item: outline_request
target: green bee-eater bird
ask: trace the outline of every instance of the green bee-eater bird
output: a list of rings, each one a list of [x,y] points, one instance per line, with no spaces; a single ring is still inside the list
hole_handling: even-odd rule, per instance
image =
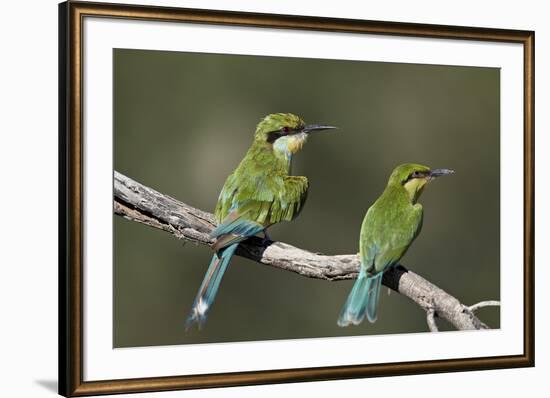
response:
[[[394,169],[383,193],[368,210],[362,224],[360,236],[360,254],[361,266],[359,275],[341,311],[337,324],[343,327],[352,324],[357,325],[363,321],[365,314],[370,322],[375,322],[377,317],[377,309],[382,278],[384,271],[398,263],[420,232],[423,218],[423,206],[417,202],[426,185],[437,177],[455,172],[448,169],[431,169],[425,166],[416,164],[402,164]]]
[[[215,252],[197,294],[190,314],[187,320],[187,329],[196,322],[200,330],[206,319],[207,314],[212,305],[224,273],[240,242],[261,232],[267,237],[265,230],[270,226],[281,221],[291,221],[300,213],[306,199],[308,188],[307,177],[290,175],[292,156],[300,150],[312,132],[327,130],[336,127],[321,125],[306,125],[300,117],[289,113],[278,113],[266,116],[257,126],[253,142],[247,153],[238,166],[228,177],[220,193],[215,211],[215,217],[220,225],[210,234],[216,240],[212,247]]]

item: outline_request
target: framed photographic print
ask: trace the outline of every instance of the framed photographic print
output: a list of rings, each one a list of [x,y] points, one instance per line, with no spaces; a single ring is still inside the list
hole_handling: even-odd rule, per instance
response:
[[[60,89],[60,281],[59,392],[66,396],[137,392],[534,366],[534,32],[526,31],[94,3],[69,2],[59,4]]]

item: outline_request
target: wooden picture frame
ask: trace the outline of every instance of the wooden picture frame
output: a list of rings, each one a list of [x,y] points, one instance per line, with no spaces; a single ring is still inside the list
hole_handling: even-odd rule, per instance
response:
[[[233,386],[355,378],[534,366],[535,329],[534,324],[534,63],[534,32],[528,31],[338,19],[300,16],[259,14],[235,12],[77,2],[72,1],[59,4],[59,235],[59,393],[65,396],[74,396]],[[331,32],[490,42],[515,43],[523,47],[524,96],[523,101],[524,185],[523,276],[524,307],[523,328],[523,353],[519,355],[372,364],[205,374],[87,381],[83,377],[84,357],[86,353],[83,349],[83,246],[85,237],[83,233],[83,184],[82,159],[84,140],[83,133],[83,91],[87,89],[83,84],[83,21],[89,17],[166,22],[175,22]]]

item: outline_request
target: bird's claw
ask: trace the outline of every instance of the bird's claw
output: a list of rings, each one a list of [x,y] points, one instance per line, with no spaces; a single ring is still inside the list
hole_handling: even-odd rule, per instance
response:
[[[263,232],[264,236],[261,242],[262,244],[262,246],[266,247],[270,245],[274,242],[271,238],[267,232],[267,231],[264,230]]]

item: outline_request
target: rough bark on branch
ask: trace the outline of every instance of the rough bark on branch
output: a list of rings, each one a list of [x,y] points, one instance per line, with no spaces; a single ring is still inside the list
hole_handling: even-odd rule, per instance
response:
[[[170,233],[179,239],[205,245],[211,245],[213,241],[208,234],[216,225],[213,215],[190,206],[141,184],[115,171],[114,176],[114,212],[122,217],[160,229]],[[356,254],[346,255],[324,255],[310,252],[282,242],[272,242],[265,246],[260,238],[252,238],[239,245],[237,254],[260,263],[296,273],[308,277],[332,281],[357,278],[360,261]],[[430,329],[435,330],[435,323],[431,322],[434,316],[445,319],[459,330],[485,329],[489,327],[478,319],[471,307],[464,305],[457,299],[417,274],[400,265],[384,273],[383,284],[409,298],[426,311],[430,322]]]

